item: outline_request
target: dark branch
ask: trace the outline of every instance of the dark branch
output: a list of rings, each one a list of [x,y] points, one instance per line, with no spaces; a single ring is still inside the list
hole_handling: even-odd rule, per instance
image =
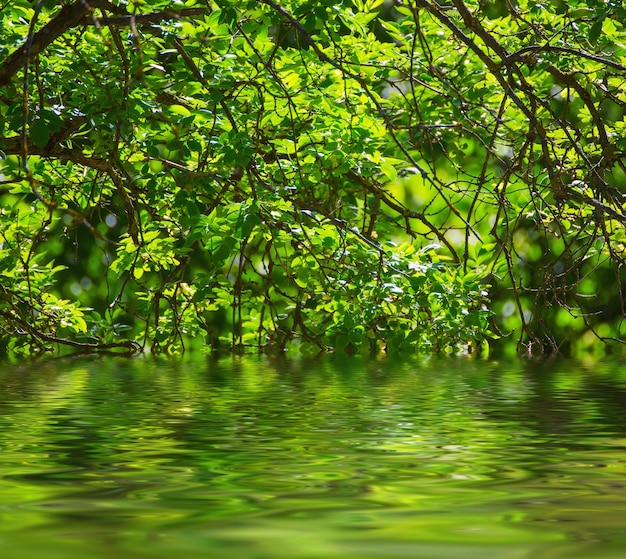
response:
[[[28,142],[27,148],[30,155],[36,155],[75,163],[98,170],[102,170],[107,171],[110,167],[110,163],[105,159],[88,156],[78,150],[65,148],[58,145],[49,145],[42,148]],[[21,143],[19,138],[15,138],[10,141],[3,140],[3,142],[8,142],[3,145],[2,150],[6,155],[21,155],[22,151]]]
[[[188,8],[179,10],[171,10],[167,9],[162,11],[144,14],[134,15],[127,15],[114,17],[96,18],[88,18],[82,23],[91,24],[113,26],[129,26],[135,23],[136,25],[157,23],[169,19],[180,19],[184,17],[202,15],[207,13],[206,8]]]
[[[34,35],[30,51],[30,59],[46,49],[54,41],[70,29],[82,25],[104,25],[119,26],[144,23],[153,23],[169,19],[177,19],[206,13],[205,8],[189,8],[176,11],[167,9],[163,11],[140,15],[119,16],[106,18],[96,18],[91,15],[95,8],[109,8],[110,4],[105,0],[80,0],[74,3],[64,6],[56,16]],[[25,43],[7,57],[0,67],[0,87],[6,85],[11,79],[24,65],[29,59],[28,55],[27,44]]]
[[[535,54],[543,52],[571,54],[577,57],[584,58],[616,69],[622,71],[626,71],[626,66],[605,57],[598,56],[584,51],[571,48],[555,46],[546,44],[542,45],[530,45],[522,48],[508,56],[504,61],[504,65],[518,61],[523,61],[526,54],[531,53]]]
[[[64,6],[56,16],[34,35],[30,49],[30,58],[34,57],[69,29],[79,24],[94,8],[104,4],[98,0],[92,0],[92,5],[80,0],[74,3]],[[7,57],[0,67],[0,87],[6,85],[9,81],[24,65],[28,60],[28,46],[27,42]]]

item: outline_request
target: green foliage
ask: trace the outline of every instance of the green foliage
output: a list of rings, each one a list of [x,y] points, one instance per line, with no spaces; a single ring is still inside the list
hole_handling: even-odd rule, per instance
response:
[[[624,9],[612,2],[456,2],[447,10],[428,0],[410,4],[382,2],[219,2],[90,3],[44,4],[40,12],[28,2],[14,2],[0,9],[0,235],[0,343],[5,353],[42,351],[60,344],[80,349],[176,351],[195,346],[248,350],[443,351],[479,350],[502,333],[531,349],[585,348],[593,337],[620,339],[623,313],[621,285],[624,221],[621,195],[626,186],[624,84],[626,64]]]

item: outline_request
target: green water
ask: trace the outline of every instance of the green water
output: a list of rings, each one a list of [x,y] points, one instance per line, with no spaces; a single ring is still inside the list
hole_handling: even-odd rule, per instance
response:
[[[362,559],[367,558],[621,559],[626,556],[626,368],[614,363],[587,367],[570,363],[492,363],[452,360],[404,362],[351,360],[294,362],[268,359],[165,361],[106,358],[0,366],[0,558],[35,557],[39,559],[282,558]]]

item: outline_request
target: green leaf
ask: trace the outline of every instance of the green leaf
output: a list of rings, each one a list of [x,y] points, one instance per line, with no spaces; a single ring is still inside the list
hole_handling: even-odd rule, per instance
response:
[[[41,119],[36,119],[30,127],[30,132],[31,138],[33,142],[37,147],[41,148],[45,148],[48,143],[50,135],[49,127],[45,121]]]
[[[605,35],[609,38],[613,38],[616,34],[617,28],[615,24],[612,20],[608,18],[604,20],[603,24],[602,29]]]
[[[169,110],[175,114],[186,117],[191,115],[191,111],[189,109],[182,105],[176,104],[174,104],[169,106]]]
[[[591,26],[589,30],[589,41],[594,44],[598,41],[599,38],[602,33],[603,28],[604,16],[595,21]]]
[[[397,172],[395,168],[396,167],[394,167],[388,163],[381,163],[380,168],[381,172],[385,175],[390,182],[395,182],[397,178]]]

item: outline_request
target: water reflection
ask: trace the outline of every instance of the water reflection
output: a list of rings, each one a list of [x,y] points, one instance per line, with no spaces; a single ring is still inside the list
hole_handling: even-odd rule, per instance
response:
[[[44,558],[169,558],[184,552],[190,557],[311,558],[393,557],[602,558],[622,557],[626,546],[625,431],[626,378],[617,363],[586,369],[568,362],[503,364],[455,360],[402,362],[345,360],[299,361],[248,358],[230,360],[164,361],[107,359],[49,362],[32,367],[3,365],[0,375],[0,555],[10,559],[35,553]]]

